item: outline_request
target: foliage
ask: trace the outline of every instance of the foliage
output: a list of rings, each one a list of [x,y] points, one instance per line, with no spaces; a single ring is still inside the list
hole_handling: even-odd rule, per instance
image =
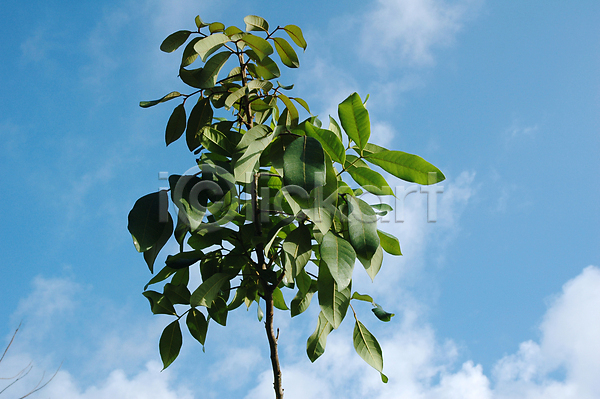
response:
[[[159,348],[165,369],[175,360],[182,345],[182,318],[192,336],[204,346],[210,320],[225,326],[229,313],[244,305],[247,309],[256,302],[259,321],[264,317],[269,341],[277,397],[282,397],[282,393],[276,336],[273,331],[273,307],[290,312],[292,317],[305,312],[316,292],[320,311],[315,332],[307,339],[307,355],[313,363],[324,352],[328,334],[340,326],[353,300],[366,300],[374,305],[373,311],[378,320],[389,321],[393,315],[385,311],[368,296],[352,292],[352,279],[356,259],[373,280],[381,267],[384,251],[394,255],[402,255],[396,238],[377,229],[377,218],[392,210],[387,204],[369,204],[360,198],[363,190],[376,195],[394,195],[384,177],[369,165],[374,165],[403,180],[423,184],[434,184],[444,179],[444,175],[434,166],[416,155],[386,149],[370,143],[370,122],[365,103],[355,92],[338,106],[339,122],[330,116],[327,129],[304,100],[288,94],[292,88],[277,81],[281,74],[277,59],[288,68],[299,67],[298,55],[289,41],[305,50],[307,45],[300,28],[292,25],[270,29],[268,22],[257,16],[246,16],[244,30],[217,22],[206,23],[196,16],[196,29],[178,31],[167,37],[160,46],[163,52],[172,52],[185,45],[179,70],[180,79],[193,89],[189,95],[174,91],[157,100],[140,102],[140,106],[148,107],[176,99],[183,101],[174,108],[166,126],[165,141],[169,145],[185,136],[187,147],[196,157],[197,167],[192,175],[173,175],[169,177],[169,190],[148,194],[137,201],[129,215],[129,229],[137,250],[142,253],[151,273],[158,253],[173,235],[181,247],[179,253],[167,256],[165,265],[149,282],[144,293],[153,313],[171,315],[175,318],[165,329],[160,339]],[[352,307],[355,320],[353,342],[358,354],[381,374],[384,381],[382,352],[379,343],[360,320]],[[202,283],[196,287],[189,287],[189,275],[199,271]],[[281,292],[286,289],[294,290],[295,296],[288,307]],[[169,212],[169,197],[179,212],[175,223]],[[151,285],[164,282],[162,292],[146,289]],[[300,111],[309,113],[306,119],[300,120]],[[202,67],[192,68],[193,63],[203,63]],[[343,181],[349,175],[355,183]],[[229,73],[221,74],[226,65]]]

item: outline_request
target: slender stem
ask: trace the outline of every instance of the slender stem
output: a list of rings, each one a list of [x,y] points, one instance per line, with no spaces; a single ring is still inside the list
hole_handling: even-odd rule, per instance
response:
[[[278,338],[278,333],[276,336],[273,326],[274,307],[273,302],[273,288],[271,288],[266,291],[265,297],[266,307],[266,314],[265,327],[270,348],[270,355],[274,379],[273,387],[274,386],[276,399],[283,399],[283,392],[281,376],[281,370],[279,361],[277,344]]]

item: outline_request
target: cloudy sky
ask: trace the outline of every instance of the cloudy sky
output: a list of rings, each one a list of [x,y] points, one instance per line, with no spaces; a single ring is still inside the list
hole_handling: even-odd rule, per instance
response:
[[[179,56],[158,51],[162,39],[175,30],[194,28],[194,17],[241,26],[244,15],[260,14],[273,25],[299,24],[309,45],[300,58],[301,68],[283,76],[323,119],[336,114],[336,105],[354,91],[367,96],[375,142],[421,156],[442,169],[448,179],[439,185],[436,223],[428,223],[427,194],[412,192],[385,229],[400,236],[404,257],[387,259],[374,285],[357,269],[355,289],[370,293],[395,316],[390,323],[379,323],[364,306],[363,321],[378,338],[384,351],[384,371],[391,381],[387,384],[353,352],[349,321],[329,336],[325,355],[312,365],[305,355],[306,339],[316,327],[317,305],[292,320],[288,314],[277,314],[286,398],[396,398],[409,399],[600,398],[600,187],[597,176],[600,170],[600,3],[596,1],[561,2],[557,1],[497,2],[480,0],[278,1],[178,1],[138,0],[88,2],[50,1],[7,2],[0,17],[1,52],[0,143],[2,186],[0,349],[4,349],[16,327],[22,322],[18,336],[0,366],[0,377],[9,377],[33,361],[33,372],[0,396],[15,397],[63,364],[55,379],[37,397],[73,399],[128,398],[265,398],[273,396],[266,338],[253,308],[232,313],[225,328],[211,323],[205,352],[186,334],[180,358],[162,373],[157,341],[169,318],[151,315],[141,289],[151,277],[126,228],[127,214],[137,198],[166,184],[158,179],[158,172],[183,173],[194,163],[181,142],[164,148],[164,127],[172,106],[139,109],[138,101],[156,98],[182,86],[176,81]],[[397,180],[392,185],[409,191],[412,187]]]

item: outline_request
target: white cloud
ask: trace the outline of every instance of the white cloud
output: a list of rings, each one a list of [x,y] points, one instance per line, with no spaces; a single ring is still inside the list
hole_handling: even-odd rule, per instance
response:
[[[433,48],[444,47],[453,43],[465,20],[476,7],[480,1],[464,0],[451,3],[443,0],[379,0],[374,8],[364,19],[363,31],[362,54],[369,54],[368,59],[374,63],[380,65],[385,64],[398,66],[390,60],[416,66],[430,65],[434,63]]]

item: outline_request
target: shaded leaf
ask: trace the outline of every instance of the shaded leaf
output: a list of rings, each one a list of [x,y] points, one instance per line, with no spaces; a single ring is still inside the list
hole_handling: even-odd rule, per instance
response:
[[[284,297],[282,292],[277,286],[273,292],[273,303],[274,307],[280,310],[289,310],[288,306],[286,305]]]
[[[354,299],[363,301],[374,304],[374,301],[372,297],[368,295],[364,294],[359,294],[358,292],[354,292],[352,295],[351,299]]]
[[[194,48],[195,44],[201,39],[200,37],[196,37],[191,40],[186,46],[183,52],[181,64],[181,68],[185,67],[190,65],[197,59],[198,55]]]
[[[217,296],[211,305],[208,309],[208,312],[211,318],[221,325],[226,326],[227,317],[228,313],[228,308],[225,300],[221,296]]]
[[[186,268],[203,259],[205,256],[202,251],[196,250],[195,251],[181,252],[175,255],[171,255],[167,256],[166,261],[166,265],[175,270]]]
[[[380,245],[376,251],[374,255],[369,259],[364,258],[359,256],[358,258],[361,263],[372,280],[372,282],[379,271],[382,265],[383,259],[383,251]]]
[[[166,283],[164,289],[164,295],[170,300],[172,304],[182,304],[186,305],[189,304],[190,296],[191,295],[187,287],[183,285],[175,285],[171,283]]]
[[[147,108],[158,104],[164,102],[168,101],[174,98],[181,97],[181,93],[174,91],[169,93],[161,98],[157,100],[147,101],[142,101],[139,103],[140,107]]]
[[[181,137],[185,130],[187,121],[186,112],[183,104],[179,104],[173,111],[168,121],[165,134],[165,140],[167,146]]]
[[[378,319],[385,322],[389,322],[391,319],[395,314],[387,312],[379,305],[375,304],[375,308],[372,309],[373,312]]]
[[[230,273],[216,273],[206,280],[192,293],[190,303],[194,307],[201,306],[210,307],[224,284],[235,276]]]
[[[344,146],[335,133],[325,129],[321,129],[309,123],[304,123],[303,126],[307,136],[312,137],[318,140],[332,160],[341,164],[344,165],[346,158],[345,150]]]
[[[176,315],[173,305],[170,301],[166,296],[155,291],[144,291],[143,294],[148,300],[150,304],[152,313],[155,314],[159,314]]]
[[[311,237],[310,231],[306,225],[300,225],[288,234],[283,244],[283,249],[287,255],[292,267],[291,269],[292,276],[295,278],[309,261],[312,252]]]
[[[328,267],[321,262],[319,269],[318,284],[318,298],[321,311],[325,316],[334,329],[338,328],[345,316],[350,302],[351,290],[351,282],[345,288],[339,289],[338,285],[332,276]]]
[[[198,135],[204,127],[208,126],[212,123],[213,115],[213,111],[208,98],[201,98],[193,108],[190,114],[188,121],[186,133],[186,140],[189,150],[193,151],[201,145]]]
[[[325,185],[325,161],[323,149],[319,141],[311,137],[303,136],[294,140],[286,149],[283,157],[284,181],[285,185],[295,185],[301,187],[309,193],[313,188]]]
[[[178,48],[184,43],[185,43],[192,32],[187,30],[181,30],[171,34],[166,38],[164,40],[160,46],[161,51],[169,53],[174,51]]]
[[[318,317],[317,325],[316,329],[311,336],[307,339],[307,354],[312,363],[315,361],[324,353],[328,334],[333,330],[332,326],[322,312],[321,312]]]
[[[166,190],[161,191],[145,195],[137,200],[128,216],[128,229],[132,236],[136,248],[138,252],[144,252],[156,245],[163,235],[169,224],[172,226],[172,219],[169,219],[168,206],[168,198]]]
[[[186,320],[186,324],[191,335],[199,342],[204,346],[206,338],[208,326],[208,322],[205,317],[203,313],[193,307],[188,313]]]
[[[167,266],[165,266],[143,287],[145,291],[148,287],[150,285],[163,281],[177,272],[177,271]]]
[[[153,273],[153,266],[156,259],[160,251],[168,241],[173,231],[173,222],[172,218],[170,214],[168,214],[168,222],[164,224],[164,229],[162,234],[156,243],[149,249],[143,253],[143,257],[147,264],[151,273]]]
[[[176,320],[169,324],[164,330],[160,338],[159,345],[159,349],[163,365],[163,370],[167,368],[178,356],[182,345],[182,335],[178,320]]]
[[[366,259],[371,259],[379,246],[379,236],[377,232],[377,217],[370,205],[357,197],[347,196],[349,211],[348,218],[349,240],[357,255]]]
[[[262,61],[266,57],[273,53],[273,49],[270,43],[266,40],[258,36],[253,35],[249,33],[243,35],[243,41],[250,46],[258,58],[258,61]]]
[[[229,37],[221,33],[217,33],[201,39],[194,46],[194,48],[203,61],[206,61],[207,57],[213,53],[226,43],[231,41]]]
[[[257,169],[261,154],[270,143],[274,136],[266,125],[257,125],[245,133],[237,147],[238,150],[242,149],[246,146],[244,152],[240,158],[236,160],[234,168],[234,174],[236,182],[247,183],[252,182],[254,170]]]

